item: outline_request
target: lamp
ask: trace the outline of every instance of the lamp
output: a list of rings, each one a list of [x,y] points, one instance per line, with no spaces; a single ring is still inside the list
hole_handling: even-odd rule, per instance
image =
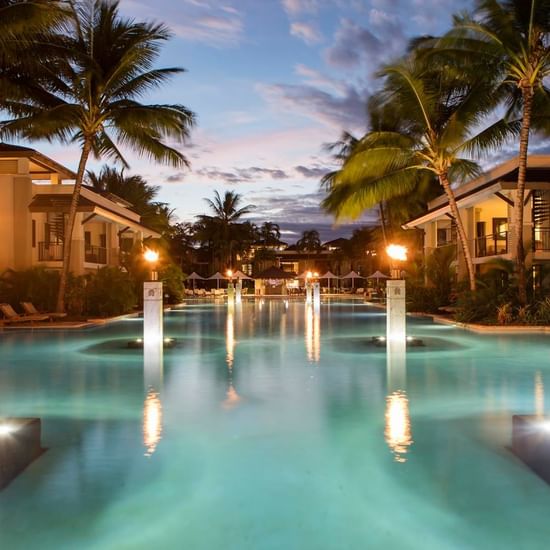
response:
[[[234,301],[235,297],[235,291],[233,283],[233,270],[231,269],[227,269],[226,272],[226,276],[229,280],[227,291],[227,293],[228,303]]]
[[[386,309],[387,322],[386,337],[388,342],[396,342],[406,343],[406,291],[405,282],[401,276],[401,271],[398,266],[399,262],[407,261],[407,248],[401,245],[395,244],[391,244],[385,249],[390,259],[392,278],[386,282],[386,296],[387,300]]]
[[[159,254],[157,251],[147,248],[143,255],[144,259],[151,267],[150,277],[151,277],[150,281],[154,281],[158,280],[158,274],[156,270],[157,263],[159,259]]]
[[[391,272],[392,279],[401,279],[401,271],[398,266],[398,262],[403,262],[407,260],[407,253],[408,251],[406,247],[401,245],[395,244],[391,244],[386,247],[386,252],[390,258]]]

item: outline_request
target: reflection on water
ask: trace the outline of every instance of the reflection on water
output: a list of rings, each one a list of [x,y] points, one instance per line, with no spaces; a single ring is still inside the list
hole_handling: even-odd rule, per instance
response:
[[[405,462],[407,457],[403,456],[408,452],[408,447],[413,443],[409,410],[409,402],[405,391],[398,390],[386,397],[386,412],[385,417],[386,421],[385,434],[385,438],[388,445],[394,454],[394,457],[397,462]]]
[[[307,304],[305,311],[305,341],[307,357],[310,362],[320,362],[320,351],[321,347],[320,340],[320,317],[319,310],[314,308],[311,304]]]
[[[408,447],[413,443],[408,398],[405,390],[406,386],[406,343],[399,341],[387,341],[387,381],[388,395],[386,399],[385,424],[385,438],[387,443],[394,455],[395,461],[400,462],[406,462],[405,455],[408,451]]]
[[[241,399],[236,390],[233,383],[234,352],[236,343],[235,338],[235,324],[234,307],[232,303],[228,303],[226,323],[226,361],[228,372],[228,383],[229,385],[226,394],[226,399],[222,402],[222,406],[226,409],[230,409],[236,406]]]
[[[543,417],[544,415],[544,384],[540,370],[535,373],[534,401],[535,399],[535,412],[536,416]]]
[[[146,449],[145,456],[150,456],[155,452],[156,448],[162,437],[162,405],[159,393],[154,388],[150,388],[145,399],[143,413],[143,442]]]
[[[161,392],[163,385],[163,346],[162,341],[154,345],[144,346],[144,369],[143,373],[144,381],[144,387],[146,394],[143,409],[143,443],[145,447],[145,456],[150,456],[155,452],[156,448],[162,437],[162,411]]]
[[[233,366],[234,359],[235,339],[234,335],[235,329],[234,308],[233,304],[229,303],[227,308],[226,331],[226,361],[229,369],[231,370]]]

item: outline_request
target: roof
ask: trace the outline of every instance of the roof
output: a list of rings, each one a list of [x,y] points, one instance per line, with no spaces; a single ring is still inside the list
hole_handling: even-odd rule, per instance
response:
[[[459,207],[464,207],[476,202],[476,200],[482,200],[501,190],[514,190],[517,184],[519,158],[515,157],[472,180],[454,189],[455,198]],[[550,187],[550,155],[533,155],[528,157],[528,164],[526,188],[535,188]],[[448,198],[445,193],[428,203],[428,210],[424,214],[405,223],[402,227],[408,229],[416,227],[442,215],[450,210]]]
[[[345,245],[348,241],[348,239],[342,237],[329,241],[326,242],[322,245],[325,247],[331,247],[340,248]]]
[[[0,158],[28,158],[31,162],[30,173],[38,179],[48,177],[52,174],[59,174],[62,179],[76,179],[76,175],[73,171],[58,163],[52,159],[34,149],[26,147],[4,143],[0,142]]]
[[[137,230],[145,231],[150,236],[157,237],[161,236],[157,232],[141,224],[139,217],[133,212],[128,210],[127,215],[124,211],[125,209],[113,203],[112,208],[109,207],[109,203],[105,197],[99,197],[95,200],[94,193],[87,191],[85,195],[81,194],[78,201],[77,212],[85,212],[100,215],[107,213],[110,218],[117,218],[121,224],[125,224]],[[38,193],[33,198],[29,206],[29,211],[34,212],[69,212],[72,197],[72,193]],[[66,187],[64,186],[54,186],[57,187]]]
[[[296,274],[293,272],[284,271],[284,270],[280,268],[275,266],[271,266],[260,273],[253,278],[258,279],[291,279],[296,277]]]

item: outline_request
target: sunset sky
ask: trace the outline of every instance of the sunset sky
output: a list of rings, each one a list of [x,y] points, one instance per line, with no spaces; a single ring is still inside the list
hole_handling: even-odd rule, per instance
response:
[[[189,172],[153,165],[130,155],[131,171],[143,175],[150,183],[161,186],[160,199],[175,207],[180,221],[193,221],[194,216],[205,211],[204,197],[211,197],[214,190],[234,189],[243,195],[245,202],[256,206],[252,218],[259,222],[270,220],[282,225],[284,239],[293,243],[304,229],[319,228],[324,240],[340,235],[348,235],[353,227],[348,225],[332,230],[333,220],[321,212],[319,205],[322,195],[319,186],[320,177],[332,167],[329,154],[323,150],[323,144],[337,140],[344,129],[361,136],[366,127],[364,111],[365,101],[376,85],[372,74],[380,64],[401,54],[409,38],[421,34],[442,32],[449,26],[452,13],[469,6],[468,0],[121,0],[123,13],[138,19],[148,18],[167,23],[175,37],[165,46],[158,66],[182,66],[188,71],[145,100],[149,102],[175,102],[184,104],[198,114],[198,122],[190,143],[183,148],[193,166]],[[77,148],[39,145],[40,150],[75,168],[78,154]],[[367,214],[362,221],[376,218]]]

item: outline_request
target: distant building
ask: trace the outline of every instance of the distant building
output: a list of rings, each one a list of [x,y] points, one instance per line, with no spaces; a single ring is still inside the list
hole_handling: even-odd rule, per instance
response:
[[[73,188],[73,184],[63,184],[64,180],[74,180],[76,176],[73,172],[37,151],[29,148],[0,143],[0,230],[3,236],[0,246],[0,272],[8,269],[21,270],[39,265],[51,269],[61,269],[66,226]],[[159,237],[158,233],[142,225],[139,214],[133,211],[128,202],[112,194],[98,192],[84,185],[80,197],[72,239],[71,272],[81,274],[105,265],[118,266],[123,254],[146,237]]]

